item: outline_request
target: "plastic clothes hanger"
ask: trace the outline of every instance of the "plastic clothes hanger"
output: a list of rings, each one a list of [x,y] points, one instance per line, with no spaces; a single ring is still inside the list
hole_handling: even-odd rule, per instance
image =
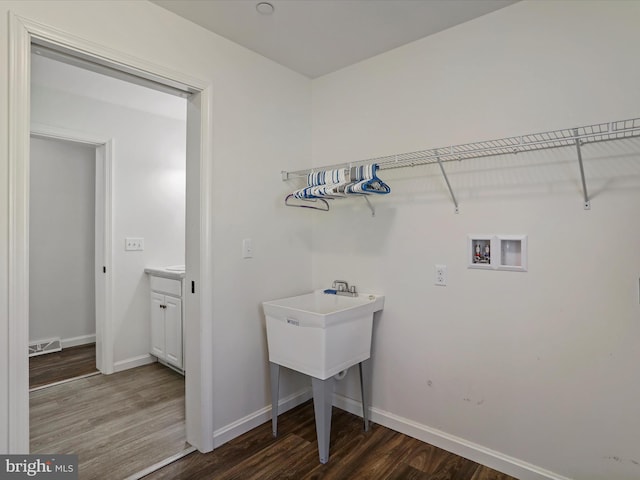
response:
[[[289,194],[285,199],[285,205],[292,207],[296,207],[313,209],[323,211],[329,211],[330,207],[329,203],[325,199],[319,198],[296,198],[293,194]],[[308,205],[308,203],[314,203],[317,205]],[[301,203],[294,203],[299,202]],[[304,204],[307,203],[307,205]]]

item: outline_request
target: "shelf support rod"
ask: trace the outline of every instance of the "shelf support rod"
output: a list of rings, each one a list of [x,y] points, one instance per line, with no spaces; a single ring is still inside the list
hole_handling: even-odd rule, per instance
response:
[[[372,213],[372,217],[375,217],[375,210],[373,206],[368,198],[368,195],[364,194],[363,197],[365,200]]]
[[[581,150],[581,143],[578,137],[578,129],[574,129],[575,142],[576,146],[581,178],[584,200],[584,210],[590,210],[591,206],[586,183],[584,168]]]
[[[447,175],[439,156],[436,157],[436,158],[444,178],[450,194],[453,202],[455,206],[455,213],[458,214],[459,212],[459,208],[457,200],[453,191]]]

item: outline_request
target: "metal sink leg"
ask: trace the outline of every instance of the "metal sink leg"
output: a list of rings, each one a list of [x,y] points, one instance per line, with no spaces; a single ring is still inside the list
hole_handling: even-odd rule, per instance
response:
[[[369,431],[369,400],[370,396],[371,374],[371,358],[359,363],[360,382],[362,403],[363,413],[364,429],[365,433]]]
[[[268,362],[270,363],[271,398],[272,402],[272,432],[274,437],[277,437],[277,427],[278,405],[279,387],[279,383],[280,365],[276,364],[272,362]]]
[[[324,380],[312,377],[312,383],[316,429],[320,462],[323,464],[327,463],[329,458],[329,451],[331,424],[332,407],[334,386],[334,378],[333,376]]]

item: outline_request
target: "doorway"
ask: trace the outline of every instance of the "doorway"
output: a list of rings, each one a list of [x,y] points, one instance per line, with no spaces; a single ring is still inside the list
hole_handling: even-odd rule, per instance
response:
[[[97,344],[104,351],[113,351],[113,365],[103,361],[103,373],[116,373],[110,377],[76,378],[48,390],[30,393],[30,447],[32,451],[79,455],[79,468],[99,476],[105,458],[111,458],[119,448],[132,452],[139,436],[145,437],[144,454],[121,458],[122,472],[130,474],[189,449],[185,442],[184,378],[153,364],[156,358],[150,355],[150,287],[146,266],[185,264],[185,187],[186,99],[89,70],[70,57],[37,45],[31,60],[31,124],[38,126],[55,124],[71,130],[66,139],[32,138],[30,157],[30,280],[30,338],[44,331],[50,336],[58,334],[58,343],[95,334],[97,325],[111,327],[110,342],[98,334]],[[30,360],[30,374],[35,363],[40,363],[40,376],[70,370],[63,360],[68,354],[79,369],[83,365],[75,347]],[[81,133],[81,129],[114,139],[113,172],[104,176],[94,144]],[[106,296],[101,285],[106,277],[112,286],[111,316],[104,315],[105,303],[93,300]],[[111,215],[106,214],[106,177],[111,177]],[[54,435],[57,430],[74,430],[74,439]],[[141,401],[137,388],[147,389],[153,398]],[[138,237],[139,246],[130,248],[131,237]],[[136,424],[136,430],[123,429],[124,424]],[[101,245],[112,242],[112,248],[105,252]],[[65,420],[52,423],[48,415]],[[182,339],[182,315],[178,322]],[[113,419],[107,412],[118,411]],[[100,401],[94,397],[101,391]],[[90,424],[101,428],[85,428]]]
[[[150,63],[50,29],[36,22],[10,14],[10,54],[12,59],[10,71],[9,153],[11,176],[10,180],[9,283],[9,330],[11,334],[9,353],[9,408],[12,413],[8,432],[10,453],[23,453],[29,450],[27,358],[28,332],[28,262],[29,258],[28,235],[29,108],[29,64],[32,42],[70,53],[116,73],[134,76],[141,80],[180,89],[191,94],[187,107],[187,170],[186,261],[188,294],[186,298],[185,331],[185,362],[190,373],[186,378],[186,411],[187,441],[203,452],[213,450],[213,379],[211,373],[212,351],[212,295],[200,295],[201,291],[212,292],[211,235],[211,207],[210,196],[212,168],[209,161],[211,154],[211,119],[212,101],[210,87],[207,83]]]
[[[73,378],[96,373],[96,329],[97,309],[105,306],[97,301],[96,260],[102,258],[100,235],[103,229],[97,222],[103,209],[101,199],[97,197],[97,182],[101,180],[100,170],[96,164],[96,146],[76,142],[57,140],[32,134],[30,145],[30,209],[29,336],[29,390]]]
[[[86,337],[112,326],[109,342],[100,333],[95,340],[102,351],[112,351],[114,362],[102,362],[102,372],[114,375],[63,379],[53,388],[30,390],[30,448],[33,453],[53,452],[79,455],[79,467],[90,476],[99,476],[106,463],[118,451],[126,450],[129,454],[120,458],[117,476],[127,476],[173,456],[193,451],[185,441],[184,378],[158,365],[139,365],[156,361],[149,353],[149,280],[144,272],[146,266],[183,264],[185,251],[185,168],[186,100],[88,70],[39,46],[33,49],[31,83],[30,222],[30,341],[43,330],[51,337],[57,332],[65,345],[70,338]],[[40,377],[53,376],[60,378],[65,370],[80,371],[84,362],[78,346],[30,359],[30,375],[38,363]],[[106,138],[116,147],[111,159],[112,169],[106,169],[100,152],[104,147],[81,130]],[[104,285],[112,285],[111,315],[105,316]],[[131,235],[145,238],[143,248],[130,249],[125,238]],[[73,430],[73,438],[57,433]],[[141,397],[139,389],[145,390],[151,397]],[[53,133],[50,124],[61,125]]]
[[[91,70],[92,65],[37,45],[33,50],[31,62],[31,126],[45,130],[40,136],[47,136],[45,125],[56,125],[69,131],[63,140],[94,144],[84,131],[112,141],[112,172],[95,171],[100,177],[96,183],[105,193],[110,189],[112,200],[107,202],[102,195],[96,195],[96,240],[112,247],[101,249],[96,242],[95,286],[108,283],[111,287],[111,298],[96,304],[97,322],[97,347],[113,354],[113,363],[106,360],[97,367],[105,374],[124,370],[156,361],[149,353],[149,277],[144,273],[148,268],[185,264],[185,214],[186,100],[180,96],[170,94]],[[64,175],[54,171],[48,178],[72,177],[78,171]],[[36,235],[46,233],[35,230],[31,236],[30,244],[38,245]],[[96,300],[106,296],[103,288],[96,288]],[[110,316],[103,314],[108,304],[112,307]],[[107,327],[111,328],[110,335],[100,335]],[[62,253],[68,246],[62,243],[59,248]],[[31,196],[38,200],[38,195],[31,191]],[[56,244],[46,243],[49,250]],[[31,305],[39,306],[32,298]],[[70,211],[78,207],[68,205]],[[76,295],[65,291],[66,296]]]
[[[87,275],[88,281],[92,283],[95,304],[94,317],[90,322],[94,326],[93,335],[72,338],[62,342],[61,347],[85,343],[93,338],[95,345],[94,361],[96,369],[103,374],[110,374],[114,372],[112,329],[111,323],[112,301],[112,191],[113,139],[79,131],[31,122],[31,143],[36,139],[79,148],[85,147],[94,152],[93,166],[94,174],[94,182],[87,178],[87,182],[93,183],[93,192],[94,214],[92,218],[94,229],[93,258],[94,262],[93,277]],[[37,333],[30,331],[30,342],[37,337]],[[84,248],[91,249],[91,242]],[[32,231],[32,237],[39,233]],[[35,299],[29,298],[31,304]],[[30,219],[30,225],[35,220]],[[34,258],[31,263],[38,260]],[[30,192],[30,198],[34,194]],[[45,284],[40,288],[46,288]],[[59,175],[58,171],[54,176]]]

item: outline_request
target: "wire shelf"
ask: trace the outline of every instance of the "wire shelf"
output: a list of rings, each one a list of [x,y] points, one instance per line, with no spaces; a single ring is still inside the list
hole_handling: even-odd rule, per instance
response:
[[[409,167],[458,160],[463,160],[533,151],[566,147],[574,147],[588,144],[636,137],[640,136],[640,118],[630,119],[524,135],[431,149],[407,153],[379,157],[290,172],[286,171],[281,172],[283,180],[305,176],[314,171],[376,163],[380,169],[388,169]]]

